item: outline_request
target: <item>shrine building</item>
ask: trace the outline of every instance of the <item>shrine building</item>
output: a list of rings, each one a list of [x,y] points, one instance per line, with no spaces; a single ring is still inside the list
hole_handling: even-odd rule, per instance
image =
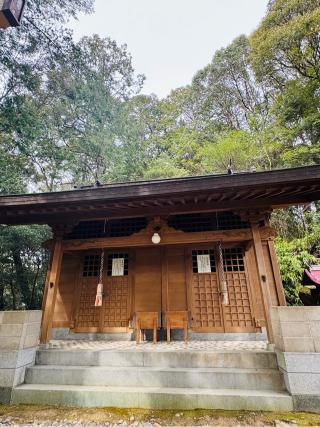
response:
[[[269,342],[273,341],[270,319],[270,307],[286,305],[274,244],[275,232],[270,223],[270,215],[274,209],[307,204],[320,199],[320,166],[308,167],[260,172],[215,175],[110,184],[49,193],[1,196],[0,201],[0,223],[9,225],[28,224],[48,224],[53,232],[53,238],[48,245],[51,255],[43,299],[43,312],[41,342],[45,343],[62,331],[74,334],[106,334],[114,336],[133,333],[136,325],[137,314],[157,313],[157,330],[166,329],[166,317],[171,313],[185,313],[189,337],[211,336],[242,334],[247,338],[266,331]]]

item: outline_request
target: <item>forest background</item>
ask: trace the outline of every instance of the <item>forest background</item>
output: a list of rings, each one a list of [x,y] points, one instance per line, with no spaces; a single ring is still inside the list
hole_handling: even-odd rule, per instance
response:
[[[0,195],[6,194],[67,189],[83,184],[94,184],[98,178],[101,183],[220,173],[225,173],[231,157],[234,171],[256,171],[317,164],[320,160],[320,0],[270,0],[265,16],[255,32],[248,37],[240,35],[228,46],[216,52],[208,65],[196,73],[190,85],[174,90],[164,99],[139,94],[145,77],[135,74],[127,48],[110,39],[102,39],[95,35],[75,42],[66,22],[82,12],[93,13],[94,0],[29,0],[22,27],[0,31]],[[40,307],[48,255],[41,244],[51,236],[47,226],[28,226],[10,227],[0,224],[0,309],[35,309]],[[320,204],[316,204],[273,213],[272,222],[278,233],[276,244],[288,304],[299,304],[303,269],[320,259]]]

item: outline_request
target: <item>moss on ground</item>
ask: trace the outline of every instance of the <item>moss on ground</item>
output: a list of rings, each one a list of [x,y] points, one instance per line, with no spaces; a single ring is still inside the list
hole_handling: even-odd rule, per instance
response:
[[[16,423],[47,422],[51,421],[68,422],[80,421],[84,424],[93,423],[116,423],[122,420],[128,423],[133,420],[144,423],[149,422],[165,426],[195,426],[203,425],[232,426],[236,425],[243,426],[262,426],[275,425],[277,420],[294,425],[301,426],[320,426],[320,414],[306,413],[302,412],[280,413],[275,412],[241,411],[209,410],[174,411],[170,410],[165,411],[136,409],[100,408],[78,408],[50,406],[25,405],[13,406],[0,405],[0,421],[8,419]]]

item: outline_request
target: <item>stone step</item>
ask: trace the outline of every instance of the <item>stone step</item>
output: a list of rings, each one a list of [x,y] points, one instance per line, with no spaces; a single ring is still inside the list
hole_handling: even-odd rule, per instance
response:
[[[276,353],[269,351],[207,351],[185,351],[181,352],[177,351],[132,351],[93,350],[58,350],[50,349],[37,351],[36,363],[40,365],[91,366],[147,366],[152,367],[203,368],[211,367],[269,369],[277,369],[277,364]]]
[[[199,389],[128,387],[112,387],[52,385],[26,384],[13,389],[12,404],[27,404],[54,405],[96,407],[138,408],[153,409],[179,409],[183,410],[192,409],[254,410],[259,411],[275,411],[284,412],[293,410],[292,398],[286,392],[280,392],[242,389],[242,390],[219,389],[213,390]]]
[[[278,370],[274,369],[246,369],[224,368],[170,368],[148,367],[91,367],[42,365],[28,368],[26,373],[25,382],[31,384],[81,385],[96,386],[157,387],[194,388],[219,389],[240,389],[283,390],[284,386],[282,376]]]

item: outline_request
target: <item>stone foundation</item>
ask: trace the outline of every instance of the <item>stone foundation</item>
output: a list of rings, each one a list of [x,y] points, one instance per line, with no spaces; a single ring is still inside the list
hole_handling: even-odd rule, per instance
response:
[[[8,311],[4,312],[0,312],[0,403],[10,403],[11,400],[12,388],[24,382],[25,372],[26,368],[33,365],[35,361],[35,357],[39,342],[40,327],[41,321],[41,311]]]
[[[309,307],[272,307],[271,312],[271,318],[274,337],[274,341],[278,362],[279,368],[283,374],[287,390],[289,391],[293,398],[295,410],[305,411],[320,412],[320,307]]]
[[[135,341],[135,336],[134,332],[122,333],[76,333],[67,328],[52,328],[52,340],[74,340],[109,341]],[[267,341],[266,329],[263,327],[261,332],[253,333],[197,333],[190,330],[188,334],[189,341]],[[171,337],[172,341],[184,341],[184,335],[183,330],[171,330]],[[157,337],[158,341],[166,341],[167,338],[165,329],[161,328],[158,332]],[[153,331],[149,330],[145,332],[147,341],[152,341],[153,335]]]

